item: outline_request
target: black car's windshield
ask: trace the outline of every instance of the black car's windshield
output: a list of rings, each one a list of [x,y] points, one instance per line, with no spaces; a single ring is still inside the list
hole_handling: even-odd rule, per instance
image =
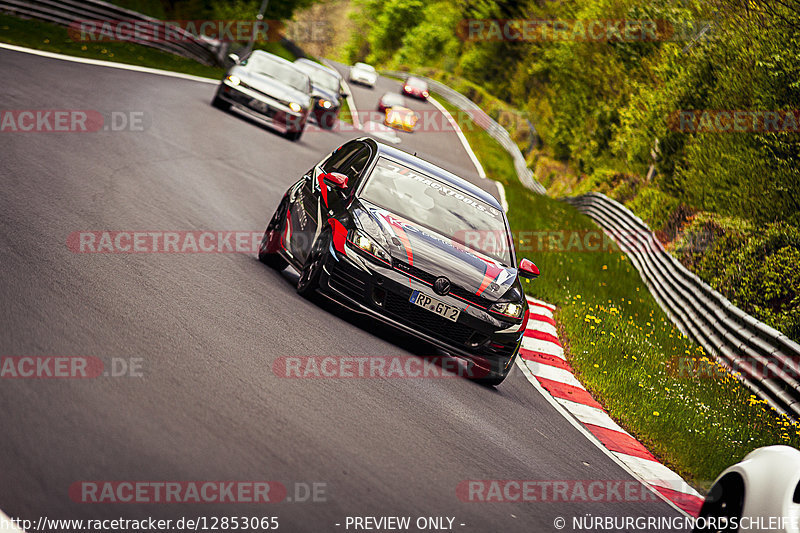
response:
[[[507,265],[511,265],[510,243],[502,212],[475,197],[414,169],[380,157],[361,194],[361,197],[410,221],[433,230],[457,242]]]
[[[247,59],[246,68],[251,72],[279,80],[284,83],[300,91],[307,92],[308,88],[308,77],[291,66],[282,63],[265,56],[257,54],[254,54]]]
[[[332,92],[338,92],[339,88],[339,79],[333,74],[311,67],[307,71],[313,83],[323,88]]]

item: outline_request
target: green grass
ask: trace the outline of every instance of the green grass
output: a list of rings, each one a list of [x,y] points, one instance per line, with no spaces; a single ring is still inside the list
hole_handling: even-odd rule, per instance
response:
[[[721,471],[757,447],[774,444],[785,444],[800,448],[800,430],[750,394],[749,390],[707,358],[702,349],[681,335],[655,301],[626,256],[615,248],[607,252],[542,250],[529,235],[516,233],[518,256],[531,258],[543,273],[535,282],[525,284],[526,293],[558,305],[557,318],[560,336],[570,362],[579,378],[618,423],[641,441],[657,456],[701,490],[706,490]],[[510,155],[483,130],[475,126],[464,128],[464,133],[489,176],[505,184],[510,223],[514,232],[537,231],[570,232],[600,231],[592,221],[567,204],[528,191],[517,180]],[[458,111],[441,98],[442,103],[455,117]]]
[[[341,98],[341,104],[339,118],[342,122],[347,122],[345,123],[353,124],[353,120],[349,106],[346,98]]]
[[[206,66],[190,59],[159,51],[149,47],[130,43],[116,42],[97,43],[76,41],[69,37],[67,28],[39,21],[23,19],[0,13],[0,41],[30,48],[80,57],[105,60],[178,72],[217,79],[221,79],[225,69]]]

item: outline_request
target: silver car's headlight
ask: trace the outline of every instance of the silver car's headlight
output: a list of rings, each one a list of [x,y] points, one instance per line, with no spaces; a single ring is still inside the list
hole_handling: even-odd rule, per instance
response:
[[[228,75],[226,79],[230,82],[231,85],[237,86],[239,85],[241,81],[239,77],[235,75]]]
[[[514,318],[518,318],[522,316],[523,309],[523,305],[519,303],[511,302],[499,302],[492,305],[490,309],[493,312],[505,315]]]
[[[348,241],[352,243],[355,247],[381,261],[391,264],[391,256],[379,245],[370,237],[365,233],[357,229],[352,229],[348,235]]]
[[[297,113],[298,112],[302,111],[302,106],[299,104],[295,102],[290,102],[288,105],[291,110]]]

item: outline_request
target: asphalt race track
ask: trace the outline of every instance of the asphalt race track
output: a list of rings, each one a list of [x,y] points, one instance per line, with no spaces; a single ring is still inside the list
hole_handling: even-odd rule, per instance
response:
[[[66,245],[70,233],[86,230],[263,230],[285,189],[328,152],[358,133],[309,131],[295,144],[251,121],[210,107],[213,85],[141,73],[86,65],[1,50],[2,108],[143,112],[145,131],[101,131],[93,133],[3,133],[0,137],[2,190],[0,197],[2,334],[0,356],[83,356],[140,359],[143,376],[87,379],[1,379],[0,384],[0,509],[12,517],[87,518],[213,516],[278,516],[281,531],[344,531],[346,516],[455,516],[454,530],[474,532],[554,531],[554,518],[593,515],[674,516],[678,513],[663,502],[614,502],[480,503],[460,501],[455,492],[460,481],[473,479],[584,480],[631,480],[627,474],[564,420],[517,370],[496,390],[461,379],[284,379],[273,374],[272,362],[285,355],[421,355],[430,349],[330,305],[312,303],[296,295],[292,272],[276,273],[245,253],[171,254],[74,254]],[[324,483],[324,501],[265,504],[94,504],[73,502],[69,486],[84,480],[190,481],[195,480],[274,480],[286,486],[292,499],[296,483]],[[401,149],[433,152],[439,163],[474,180],[478,178],[454,134],[419,132],[402,135]]]

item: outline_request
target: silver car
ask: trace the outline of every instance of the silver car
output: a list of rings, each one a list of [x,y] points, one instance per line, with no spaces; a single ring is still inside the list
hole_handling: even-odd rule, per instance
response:
[[[304,130],[312,105],[312,85],[308,76],[294,67],[292,63],[275,55],[257,49],[242,61],[235,55],[231,55],[234,65],[220,83],[212,103],[217,108],[228,110],[233,106],[247,113],[255,115],[294,142],[300,138]]]
[[[364,63],[359,62],[351,67],[349,73],[349,80],[352,82],[368,86],[374,89],[375,83],[376,85],[378,75],[374,67]]]

